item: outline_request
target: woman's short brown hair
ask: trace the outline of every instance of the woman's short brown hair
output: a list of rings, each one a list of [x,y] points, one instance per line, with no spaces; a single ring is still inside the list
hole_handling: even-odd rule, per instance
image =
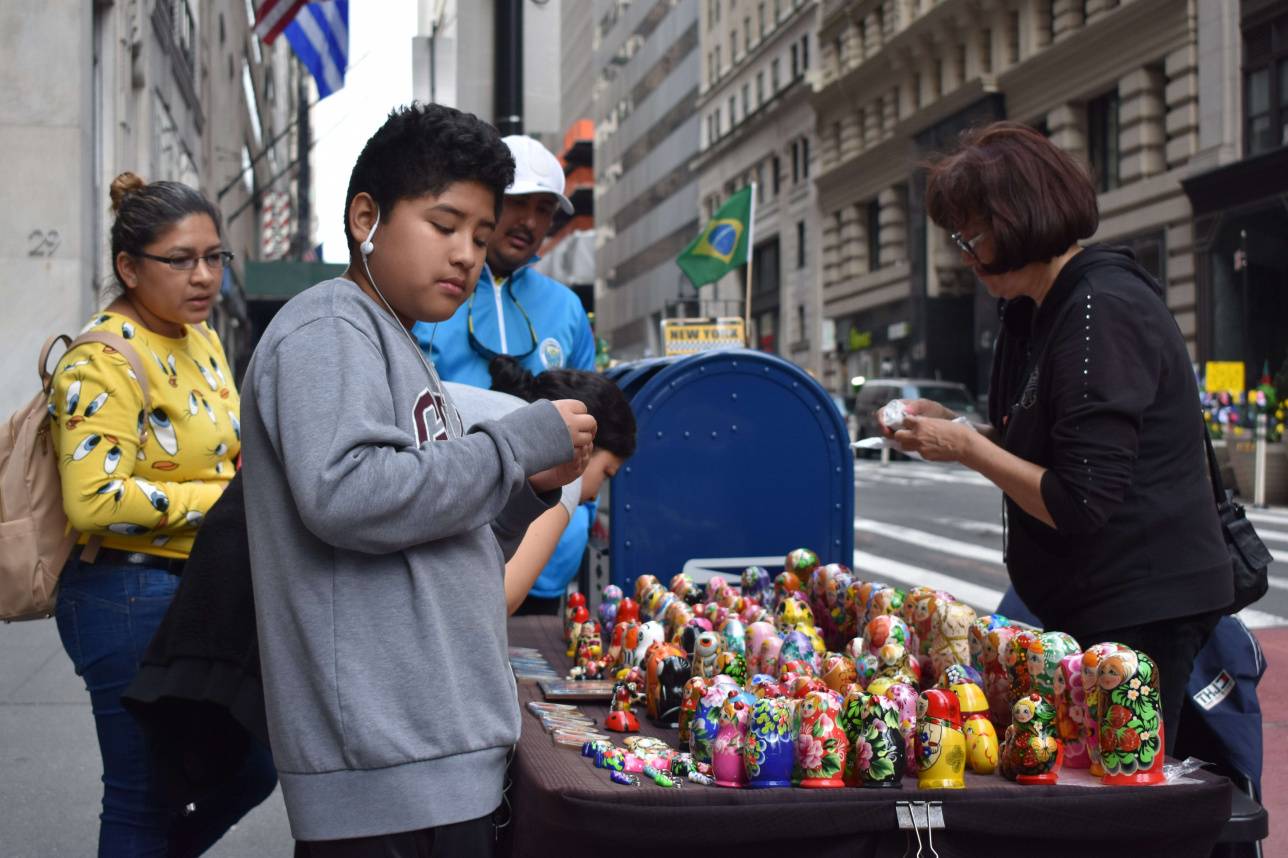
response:
[[[1089,238],[1100,223],[1096,195],[1087,168],[1030,126],[1008,120],[965,132],[959,149],[930,166],[925,200],[930,219],[939,226],[955,233],[978,221],[992,240],[993,258],[983,270],[994,275],[1016,270],[1034,262],[1045,262],[1064,253],[1080,239]]]

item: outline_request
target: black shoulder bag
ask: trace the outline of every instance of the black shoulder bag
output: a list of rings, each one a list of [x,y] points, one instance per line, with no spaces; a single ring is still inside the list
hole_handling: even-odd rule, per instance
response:
[[[1224,488],[1210,435],[1205,424],[1204,431],[1210,477],[1223,535],[1233,568],[1234,600],[1225,612],[1232,615],[1260,599],[1269,590],[1268,567],[1272,560],[1272,556],[1246,517],[1243,506],[1233,500],[1233,495]]]

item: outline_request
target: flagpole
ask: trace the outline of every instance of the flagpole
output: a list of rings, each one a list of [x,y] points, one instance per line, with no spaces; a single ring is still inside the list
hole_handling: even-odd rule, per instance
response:
[[[751,339],[752,333],[751,322],[752,272],[754,256],[754,231],[757,184],[753,181],[750,185],[751,193],[747,233],[747,255],[744,310],[744,331],[747,347],[751,348]]]

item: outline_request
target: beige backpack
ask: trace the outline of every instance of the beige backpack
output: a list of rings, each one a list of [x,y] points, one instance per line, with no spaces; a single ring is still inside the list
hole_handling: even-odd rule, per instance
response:
[[[98,342],[118,351],[130,364],[141,391],[146,409],[151,407],[150,392],[143,366],[135,350],[119,335],[92,331],[74,339],[62,334],[48,339],[41,350],[38,367],[42,390],[29,403],[11,416],[0,439],[0,620],[9,621],[50,617],[53,612],[59,575],[79,536],[69,525],[63,505],[57,457],[50,431],[48,400],[53,383],[53,374],[46,368],[49,355],[55,343],[65,342],[68,350],[83,343]],[[96,535],[87,543],[82,557],[91,562],[101,541]]]

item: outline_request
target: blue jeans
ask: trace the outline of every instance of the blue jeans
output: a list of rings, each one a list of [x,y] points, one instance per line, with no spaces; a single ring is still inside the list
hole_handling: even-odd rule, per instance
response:
[[[269,750],[256,745],[247,762],[222,795],[211,798],[184,816],[171,813],[160,797],[145,735],[119,698],[137,674],[141,660],[173,597],[179,579],[163,570],[130,565],[82,564],[74,554],[62,572],[55,615],[61,641],[90,695],[103,765],[103,793],[98,855],[102,858],[127,856],[199,855],[211,846],[233,824],[272,792],[277,781]]]

